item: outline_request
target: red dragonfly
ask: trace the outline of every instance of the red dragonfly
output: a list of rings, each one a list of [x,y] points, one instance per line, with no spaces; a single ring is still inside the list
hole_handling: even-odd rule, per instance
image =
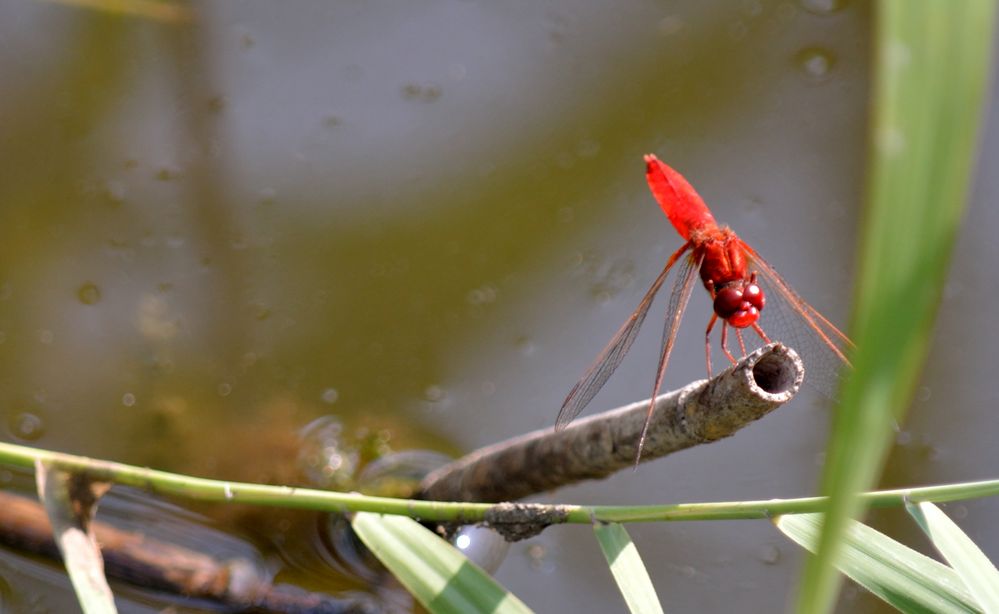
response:
[[[636,464],[640,457],[654,409],[654,400],[659,392],[675,341],[682,316],[698,275],[713,302],[713,309],[705,335],[705,348],[708,377],[712,375],[710,333],[721,320],[721,350],[733,365],[737,360],[727,346],[729,326],[734,330],[743,356],[747,352],[742,330],[750,327],[766,344],[771,341],[758,322],[767,299],[757,278],[769,285],[804,325],[794,324],[798,329],[809,330],[818,338],[821,351],[834,356],[832,369],[849,364],[844,352],[853,344],[842,332],[792,290],[787,282],[751,247],[739,238],[731,228],[718,225],[704,201],[682,175],[649,153],[645,156],[647,181],[654,197],[685,243],[672,255],[635,310],[568,394],[557,417],[556,430],[564,429],[593,398],[620,364],[635,339],[653,301],[674,266],[679,268],[667,309],[665,327],[651,402],[637,449]]]

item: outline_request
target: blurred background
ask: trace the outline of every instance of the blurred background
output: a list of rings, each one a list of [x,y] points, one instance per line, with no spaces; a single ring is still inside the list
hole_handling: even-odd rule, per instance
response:
[[[318,424],[329,424],[378,451],[423,449],[455,455],[533,429],[551,426],[566,392],[638,302],[680,240],[647,192],[641,155],[652,152],[687,176],[717,215],[766,257],[805,298],[837,324],[848,324],[856,230],[862,219],[871,10],[866,2],[839,0],[680,2],[567,0],[496,5],[466,0],[403,2],[221,2],[192,5],[190,20],[176,22],[27,0],[0,3],[0,414],[3,440],[203,476],[282,483],[302,480],[302,449]],[[995,158],[999,143],[993,106],[968,219],[960,239],[923,385],[895,441],[883,487],[993,478],[999,457],[990,427],[999,395],[989,382],[996,341],[988,306],[999,298]],[[732,438],[537,499],[568,503],[639,504],[795,497],[813,495],[830,417],[827,399],[806,389],[789,405]],[[777,611],[787,606],[801,554],[766,521],[637,525],[629,527],[667,609],[678,611]],[[541,612],[618,611],[624,607],[588,526],[558,527],[513,546],[495,577]],[[203,522],[255,546],[280,577],[324,590],[363,586],[327,560],[321,540],[293,536],[295,523],[279,513],[214,507],[202,508]],[[75,600],[58,568],[9,550],[0,554],[0,598],[18,608],[55,612]],[[647,329],[590,411],[645,398],[651,389],[663,306],[654,307]],[[673,388],[703,376],[703,338],[710,303],[696,290],[664,386]],[[988,500],[949,506],[946,510],[993,559],[999,556],[998,503]],[[904,542],[925,550],[919,530],[896,511],[875,513],[871,522]],[[886,607],[848,585],[840,610],[878,613]],[[31,494],[31,480],[5,469],[0,486]],[[158,611],[163,605],[150,596],[127,603],[123,611]]]

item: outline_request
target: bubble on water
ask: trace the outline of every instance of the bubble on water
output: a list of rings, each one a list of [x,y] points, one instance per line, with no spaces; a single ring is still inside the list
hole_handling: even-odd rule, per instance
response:
[[[451,540],[452,544],[468,558],[490,573],[495,572],[503,561],[509,550],[509,543],[494,530],[484,527],[466,525],[460,528]]]
[[[435,84],[430,84],[426,85],[414,83],[408,83],[402,86],[401,91],[403,99],[405,100],[429,103],[437,100],[442,94],[442,90],[440,86]]]
[[[957,504],[948,506],[947,511],[950,516],[955,520],[961,520],[965,519],[968,515],[968,508],[963,505]]]
[[[45,329],[40,329],[38,332],[38,337],[39,341],[43,344],[48,345],[52,344],[54,340],[54,334],[51,330]]]
[[[156,171],[155,176],[156,180],[167,182],[175,180],[180,177],[180,171],[178,168],[170,166],[163,166]]]
[[[379,496],[410,498],[418,490],[422,481],[428,474],[452,461],[450,457],[434,452],[416,449],[399,452],[390,452],[365,466],[358,477],[358,488],[362,493]]]
[[[677,569],[681,575],[685,578],[690,579],[694,578],[698,575],[698,571],[695,567],[688,565],[677,566]]]
[[[272,314],[272,310],[266,305],[258,301],[253,301],[250,306],[254,318],[259,321],[263,321],[269,319]]]
[[[240,357],[240,365],[243,369],[247,369],[254,366],[260,360],[260,355],[256,352],[252,351],[248,351]]]
[[[107,202],[113,206],[117,206],[122,204],[126,201],[127,191],[125,184],[120,181],[110,180],[103,185],[103,194]]]
[[[339,397],[338,391],[334,388],[330,387],[322,391],[321,395],[321,399],[324,403],[329,404],[335,404]]]
[[[808,77],[814,81],[822,81],[828,78],[836,63],[836,58],[833,53],[825,49],[818,47],[807,47],[796,53],[794,60],[797,67]]]
[[[658,21],[657,29],[661,35],[669,36],[679,33],[685,26],[684,20],[676,16],[667,16]]]
[[[316,487],[334,489],[340,489],[352,486],[353,477],[359,463],[357,451],[348,447],[344,441],[344,428],[340,420],[333,416],[321,416],[308,424],[299,432],[299,442],[298,463],[309,482]]]
[[[267,206],[274,205],[277,201],[277,192],[275,188],[262,188],[258,193],[258,202],[260,205]]]
[[[524,336],[520,336],[515,339],[515,345],[518,352],[525,356],[530,356],[537,350],[533,340],[524,334]]]
[[[41,417],[37,414],[30,412],[21,412],[12,416],[9,421],[9,428],[12,435],[19,439],[27,441],[33,441],[38,439],[44,435],[45,429],[45,424]]]
[[[232,391],[232,385],[226,382],[223,382],[218,385],[217,389],[217,393],[222,397],[226,397],[230,395]]]
[[[635,267],[634,262],[627,258],[609,258],[597,253],[586,253],[575,267],[574,274],[582,275],[587,283],[590,296],[599,303],[604,303],[612,299],[634,283],[635,273]]]
[[[758,549],[756,556],[759,560],[765,564],[770,565],[776,565],[781,560],[781,552],[775,545],[765,545]]]
[[[495,302],[498,292],[495,286],[487,283],[468,292],[466,296],[466,301],[472,305],[482,305]]]
[[[133,407],[136,402],[136,397],[132,392],[128,392],[122,395],[122,404],[127,407]]]
[[[77,296],[81,303],[88,305],[94,305],[100,302],[101,298],[101,292],[99,287],[95,284],[91,282],[86,282],[77,289]]]
[[[434,403],[444,400],[447,394],[445,388],[435,384],[425,388],[423,395],[425,400]]]
[[[800,5],[807,11],[814,14],[827,15],[841,11],[848,4],[848,0],[800,0]]]
[[[555,570],[555,566],[550,559],[548,549],[542,543],[532,543],[527,546],[525,553],[528,558],[530,567],[536,571],[544,573],[550,573]]]
[[[180,330],[180,319],[171,315],[168,302],[162,296],[148,295],[142,296],[138,309],[138,329],[148,339],[156,341],[166,341],[177,335]]]

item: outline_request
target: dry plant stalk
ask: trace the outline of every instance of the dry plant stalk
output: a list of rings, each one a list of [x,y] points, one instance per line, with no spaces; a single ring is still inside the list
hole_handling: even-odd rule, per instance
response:
[[[428,475],[423,481],[420,496],[425,499],[442,501],[487,502],[512,501],[584,480],[604,478],[619,470],[633,466],[638,442],[650,402],[646,400],[579,420],[560,432],[547,429],[531,432],[478,450]],[[778,342],[759,348],[725,371],[709,380],[702,380],[658,397],[641,460],[646,462],[686,448],[727,437],[790,400],[800,388],[804,372],[800,358],[793,350]]]

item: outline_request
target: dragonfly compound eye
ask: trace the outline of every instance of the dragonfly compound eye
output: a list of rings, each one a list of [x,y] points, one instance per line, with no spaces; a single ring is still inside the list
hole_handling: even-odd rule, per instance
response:
[[[743,303],[747,302],[744,298],[744,291],[735,287],[730,286],[722,289],[716,293],[713,306],[715,313],[724,320],[728,320],[739,311],[744,309]]]
[[[757,308],[751,305],[748,302],[744,302],[747,308],[745,309],[741,309],[725,320],[735,328],[745,328],[755,323],[759,317],[759,312]]]
[[[744,328],[752,325],[758,320],[760,311],[765,302],[762,290],[755,283],[749,283],[741,288],[734,286],[726,287],[717,292],[714,302],[715,313],[729,324],[737,328]]]
[[[756,283],[748,283],[743,290],[743,298],[759,310],[763,309],[765,305],[765,296],[762,289]]]

